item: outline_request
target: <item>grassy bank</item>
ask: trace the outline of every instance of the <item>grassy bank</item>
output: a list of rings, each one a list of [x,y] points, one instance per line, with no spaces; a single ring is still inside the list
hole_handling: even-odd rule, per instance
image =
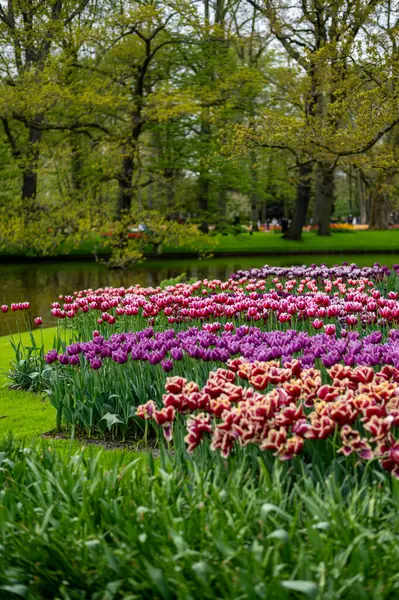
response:
[[[55,411],[47,400],[43,400],[41,396],[33,393],[7,389],[6,384],[10,382],[5,375],[15,357],[10,336],[2,336],[0,340],[0,436],[10,433],[17,437],[30,438],[41,434],[54,428],[55,418]],[[42,330],[43,340],[46,348],[53,348],[53,340],[56,328]],[[20,338],[24,345],[30,345],[29,333],[22,333],[20,337],[16,335],[12,337],[17,343]],[[41,335],[37,333],[37,341],[41,341]]]
[[[27,441],[39,437],[43,434],[53,430],[55,426],[55,410],[48,400],[41,395],[30,392],[11,389],[7,386],[10,382],[7,376],[10,365],[15,359],[15,354],[11,344],[11,340],[27,347],[31,345],[31,340],[28,331],[17,335],[0,337],[0,439],[11,435],[15,438]],[[54,347],[54,338],[57,328],[53,327],[34,332],[37,345],[44,344],[45,351]],[[56,445],[61,447],[65,446],[64,440],[57,440]],[[72,447],[80,445],[76,443]]]
[[[252,235],[246,234],[237,237],[230,235],[217,237],[217,243],[213,254],[270,254],[327,253],[388,252],[399,252],[399,230],[393,230],[389,231],[362,231],[351,233],[336,233],[326,238],[319,237],[314,233],[305,233],[301,242],[285,240],[279,234],[256,232]],[[164,247],[165,254],[178,254],[188,252],[187,248],[170,248]]]
[[[146,457],[145,453],[115,448],[104,450],[101,444],[86,444],[81,440],[59,439],[47,438],[45,442],[40,442],[41,437],[46,433],[54,430],[56,418],[55,410],[48,400],[44,399],[42,395],[24,391],[11,390],[6,386],[10,381],[6,375],[11,363],[15,358],[10,336],[1,336],[0,341],[0,444],[7,444],[7,438],[12,438],[19,443],[27,445],[41,443],[45,444],[47,452],[57,452],[60,458],[67,463],[75,452],[87,461],[94,460],[98,456],[103,469],[116,464],[120,467],[136,459],[141,461]],[[56,328],[48,328],[42,330],[42,337],[39,332],[35,332],[36,341],[44,344],[46,350],[53,348],[53,341]],[[28,332],[13,336],[14,341],[20,341],[26,346],[30,345],[30,338]]]
[[[238,236],[230,235],[223,236],[221,235],[215,236],[215,245],[212,251],[213,256],[236,255],[263,255],[329,253],[341,254],[346,253],[392,253],[399,252],[399,230],[390,230],[388,231],[378,231],[338,232],[326,238],[319,237],[313,232],[304,234],[302,242],[296,242],[283,239],[280,234],[273,233],[255,232],[252,236],[246,233]],[[74,248],[65,243],[54,253],[54,257],[88,257],[93,255],[93,245],[88,241],[79,246]],[[195,256],[195,248],[188,246],[173,247],[165,245],[162,250],[164,257]],[[23,254],[17,252],[1,250],[0,255],[4,258],[22,258]],[[97,255],[107,255],[106,246],[97,248]],[[149,247],[147,257],[155,256]]]

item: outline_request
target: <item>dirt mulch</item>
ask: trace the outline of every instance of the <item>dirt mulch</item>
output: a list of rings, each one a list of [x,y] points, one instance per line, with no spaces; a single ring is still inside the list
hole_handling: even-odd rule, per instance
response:
[[[152,452],[153,456],[155,457],[159,456],[159,449],[150,443],[146,446],[141,445],[139,442],[126,440],[126,441],[98,438],[88,438],[87,436],[80,434],[76,434],[74,440],[88,446],[90,445],[104,448],[106,450],[124,450],[138,452]],[[45,439],[63,440],[70,441],[71,437],[69,433],[64,433],[53,430],[45,433],[41,437]]]

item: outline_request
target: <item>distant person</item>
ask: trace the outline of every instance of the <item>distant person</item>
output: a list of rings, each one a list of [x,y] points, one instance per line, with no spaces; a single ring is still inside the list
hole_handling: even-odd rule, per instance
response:
[[[257,228],[259,231],[261,227],[261,223],[260,219],[258,219],[257,224]]]
[[[355,226],[357,225],[357,220],[356,216],[354,216],[352,221],[352,225]]]
[[[270,220],[271,219],[267,218],[266,223],[266,231],[268,231],[269,233],[270,229]]]
[[[251,236],[253,233],[253,222],[251,221],[249,225],[249,232]]]
[[[283,234],[287,232],[288,228],[288,221],[284,216],[281,220],[281,231]]]

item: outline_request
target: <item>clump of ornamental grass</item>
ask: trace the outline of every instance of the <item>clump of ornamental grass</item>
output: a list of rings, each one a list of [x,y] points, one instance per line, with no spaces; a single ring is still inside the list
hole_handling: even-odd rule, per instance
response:
[[[165,599],[250,599],[290,600],[296,598],[370,600],[396,598],[399,592],[397,565],[399,557],[398,482],[373,470],[345,471],[337,464],[331,464],[328,471],[321,473],[314,467],[276,462],[272,464],[248,455],[232,456],[228,462],[201,449],[193,458],[176,450],[173,456],[163,449],[159,458],[130,456],[126,453],[96,454],[87,450],[60,452],[46,442],[27,447],[12,440],[2,440],[0,446],[0,598],[125,599],[142,598]]]
[[[31,391],[36,393],[43,392],[49,388],[52,375],[52,369],[44,362],[44,350],[43,345],[41,348],[32,346],[23,348],[20,342],[16,343],[12,341],[13,348],[15,353],[15,360],[10,364],[10,368],[7,373],[7,377],[11,382],[7,384],[10,389]]]
[[[44,392],[51,393],[51,381],[53,377],[53,371],[45,360],[45,350],[42,335],[38,336],[31,329],[27,320],[27,331],[29,335],[29,344],[23,343],[21,336],[12,335],[10,339],[10,343],[14,353],[14,358],[6,375],[9,381],[6,385],[11,389],[30,391],[36,393]],[[54,347],[60,352],[64,351],[66,347],[65,338],[65,332],[54,335],[53,342]]]

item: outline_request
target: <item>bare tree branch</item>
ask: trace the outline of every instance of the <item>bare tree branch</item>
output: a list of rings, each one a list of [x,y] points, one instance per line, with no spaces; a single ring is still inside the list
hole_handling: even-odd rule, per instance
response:
[[[78,5],[76,9],[69,14],[64,20],[64,26],[66,26],[70,24],[79,14],[81,14],[88,5],[90,1],[91,0],[81,0]]]

